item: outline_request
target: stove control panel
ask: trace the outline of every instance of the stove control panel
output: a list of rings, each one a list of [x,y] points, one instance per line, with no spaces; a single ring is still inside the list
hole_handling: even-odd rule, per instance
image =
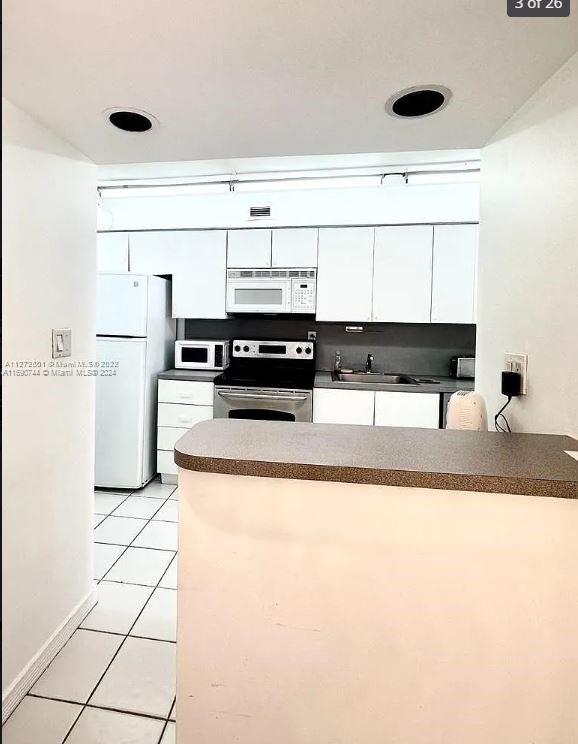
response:
[[[288,359],[314,359],[314,342],[308,341],[275,341],[253,340],[233,340],[233,357],[240,358]]]

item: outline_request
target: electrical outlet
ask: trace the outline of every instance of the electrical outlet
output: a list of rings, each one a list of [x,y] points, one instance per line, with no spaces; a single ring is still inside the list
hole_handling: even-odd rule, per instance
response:
[[[525,354],[510,353],[506,352],[504,360],[504,370],[518,373],[521,377],[521,394],[523,395],[527,394],[527,368],[528,356]]]

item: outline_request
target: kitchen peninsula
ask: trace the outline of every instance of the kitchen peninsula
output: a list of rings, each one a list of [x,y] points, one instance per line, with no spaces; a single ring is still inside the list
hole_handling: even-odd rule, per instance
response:
[[[179,467],[180,515],[179,601],[177,712],[182,741],[300,744],[375,744],[402,740],[408,744],[485,744],[489,741],[570,741],[578,727],[578,713],[571,697],[578,684],[578,642],[576,638],[578,579],[578,462],[567,452],[578,451],[578,441],[570,437],[227,420],[201,422],[177,442],[174,459]]]

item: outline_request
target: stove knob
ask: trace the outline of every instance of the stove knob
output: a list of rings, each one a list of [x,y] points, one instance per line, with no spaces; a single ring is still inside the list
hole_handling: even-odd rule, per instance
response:
[[[237,352],[239,352],[241,349],[240,345],[235,345],[234,350]]]
[[[301,354],[303,350],[302,349],[301,347],[297,347],[296,349],[296,353],[299,354]]]
[[[306,355],[307,354],[311,354],[311,347],[307,347],[305,350]]]
[[[245,352],[249,352],[249,350],[250,350],[248,345],[246,345],[243,347],[243,351]]]

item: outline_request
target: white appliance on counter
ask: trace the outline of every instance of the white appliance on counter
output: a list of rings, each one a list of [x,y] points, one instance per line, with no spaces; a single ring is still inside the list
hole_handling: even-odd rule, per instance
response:
[[[96,428],[95,483],[97,487],[120,488],[141,488],[156,474],[156,433],[157,375],[172,365],[175,335],[175,322],[171,319],[170,294],[170,282],[159,277],[124,274],[110,274],[97,276],[97,359],[99,366],[96,381]]]
[[[473,391],[468,391],[462,390],[452,394],[448,403],[446,429],[468,430],[481,431],[487,431],[487,413],[485,400],[482,395]]]
[[[255,314],[314,314],[316,310],[316,284],[317,272],[315,268],[260,269],[227,269],[226,312],[230,314],[248,313]]]
[[[205,370],[222,370],[226,369],[229,363],[229,357],[230,341],[226,340],[180,340],[175,342],[175,368],[180,369]]]

